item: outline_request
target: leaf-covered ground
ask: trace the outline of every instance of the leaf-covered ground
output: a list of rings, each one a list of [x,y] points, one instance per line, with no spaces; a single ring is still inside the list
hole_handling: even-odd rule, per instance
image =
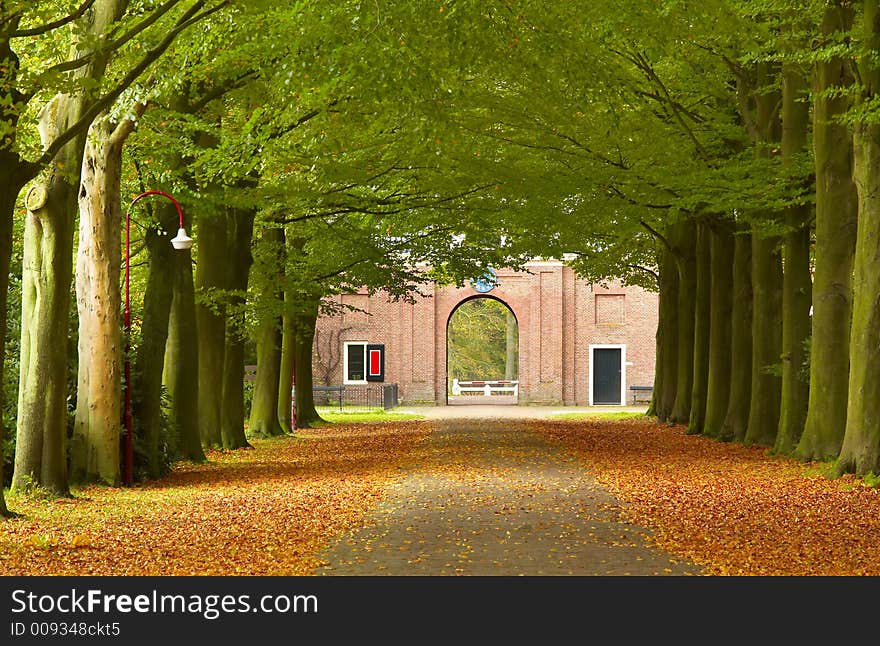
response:
[[[822,464],[803,464],[787,458],[768,456],[766,449],[725,443],[686,434],[684,427],[671,427],[642,419],[612,422],[535,422],[535,428],[562,443],[581,458],[588,470],[627,503],[624,513],[637,523],[653,528],[658,546],[704,566],[708,574],[755,575],[880,575],[880,489],[866,487],[852,476],[833,481],[822,476]]]
[[[10,506],[25,517],[0,524],[0,573],[8,575],[85,574],[140,575],[296,575],[309,573],[318,563],[315,553],[333,537],[362,522],[365,513],[379,503],[389,481],[397,476],[399,466],[417,455],[431,427],[420,422],[399,422],[392,424],[350,425],[299,432],[299,436],[253,441],[255,449],[230,452],[210,452],[208,464],[181,466],[167,477],[150,484],[129,489],[90,487],[77,491],[74,499],[38,502],[12,497]]]
[[[0,524],[0,573],[10,575],[63,574],[199,574],[294,575],[311,573],[322,562],[318,553],[335,538],[364,525],[394,482],[418,465],[432,464],[425,440],[433,425],[425,421],[342,425],[300,433],[299,437],[254,441],[255,450],[211,453],[209,464],[181,466],[161,481],[130,489],[84,488],[72,500],[32,501],[13,496],[9,503],[25,517]],[[491,425],[523,424],[558,442],[583,461],[584,468],[624,502],[624,513],[636,524],[649,527],[658,546],[704,567],[709,574],[807,575],[880,575],[880,489],[867,487],[854,477],[831,481],[822,476],[822,466],[769,456],[763,448],[727,444],[685,434],[683,428],[661,425],[645,419],[592,421],[486,420]],[[499,477],[499,471],[473,451],[458,448],[455,455],[445,455],[438,473],[454,482]]]

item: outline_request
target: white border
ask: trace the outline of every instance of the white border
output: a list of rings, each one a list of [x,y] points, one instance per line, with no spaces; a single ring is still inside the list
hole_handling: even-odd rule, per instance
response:
[[[346,341],[344,344],[343,384],[358,385],[366,384],[368,383],[366,378],[368,370],[366,351],[366,346],[369,344],[365,341]],[[347,379],[348,371],[348,364],[349,346],[352,345],[363,345],[364,349],[364,379],[355,381]]]
[[[626,344],[589,344],[589,397],[588,401],[590,406],[594,406],[593,381],[594,349],[621,349],[621,397],[620,406],[626,405],[626,368],[627,364],[626,357]]]

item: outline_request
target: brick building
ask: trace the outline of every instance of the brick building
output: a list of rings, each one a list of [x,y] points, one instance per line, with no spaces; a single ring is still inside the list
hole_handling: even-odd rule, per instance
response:
[[[402,403],[447,403],[447,325],[454,311],[464,302],[483,297],[498,299],[512,311],[518,324],[519,403],[579,405],[622,404],[633,400],[629,387],[653,385],[657,318],[657,294],[635,287],[623,287],[619,283],[593,284],[581,279],[560,260],[528,262],[525,272],[498,269],[495,280],[462,287],[429,285],[421,291],[430,294],[411,303],[389,301],[385,293],[370,295],[365,292],[340,296],[342,302],[359,310],[319,318],[314,345],[314,384],[366,383],[371,380],[398,384]]]

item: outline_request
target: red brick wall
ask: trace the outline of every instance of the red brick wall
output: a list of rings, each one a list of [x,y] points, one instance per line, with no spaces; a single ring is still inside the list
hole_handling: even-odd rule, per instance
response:
[[[573,271],[558,261],[536,262],[527,265],[527,271],[497,270],[498,285],[485,296],[499,299],[513,311],[519,327],[519,377],[520,403],[582,405],[589,403],[590,345],[625,345],[625,398],[629,385],[653,385],[658,295],[635,287],[623,287],[616,282],[598,286],[577,278]],[[386,383],[398,383],[403,402],[446,402],[446,337],[449,318],[462,302],[482,296],[469,285],[461,288],[432,286],[422,290],[433,296],[417,299],[415,304],[389,301],[385,292],[370,296],[365,292],[341,297],[341,302],[364,310],[319,318],[315,347],[315,383],[322,383],[326,366],[331,363],[328,348],[336,344],[340,358],[344,341],[362,341],[386,345]],[[341,358],[330,373],[330,383],[343,383],[343,368]]]

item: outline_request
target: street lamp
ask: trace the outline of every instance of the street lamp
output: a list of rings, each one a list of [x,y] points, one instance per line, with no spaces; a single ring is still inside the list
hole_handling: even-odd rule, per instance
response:
[[[146,197],[156,195],[166,198],[172,202],[177,210],[179,218],[179,229],[176,237],[171,240],[173,247],[178,250],[189,250],[195,242],[188,236],[184,227],[184,215],[180,203],[167,193],[157,190],[149,190],[138,195],[132,200],[126,213],[125,228],[125,275],[124,328],[126,339],[124,367],[125,385],[124,408],[125,434],[123,440],[124,459],[123,464],[123,482],[129,486],[133,484],[134,478],[133,420],[131,390],[130,345],[131,320],[130,297],[130,234],[131,210],[136,203]]]

